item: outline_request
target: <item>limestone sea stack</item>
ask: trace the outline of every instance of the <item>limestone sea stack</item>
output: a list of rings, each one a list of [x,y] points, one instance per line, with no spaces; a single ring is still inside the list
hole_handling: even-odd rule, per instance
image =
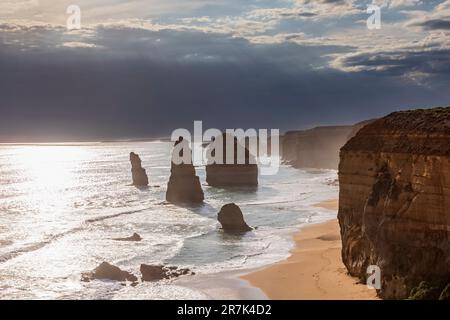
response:
[[[130,160],[132,167],[131,171],[132,173],[133,186],[148,186],[148,177],[146,173],[146,171],[141,165],[141,161],[140,156],[131,151],[130,156]]]
[[[196,175],[195,169],[192,163],[192,156],[191,151],[186,140],[181,137],[175,142],[175,147],[179,146],[181,148],[174,148],[171,165],[171,173],[166,194],[166,200],[172,203],[179,204],[183,203],[188,204],[199,204],[203,202],[204,198],[204,194],[202,190],[199,178]],[[175,155],[185,160],[178,164],[174,160]],[[186,157],[184,157],[184,152],[187,152]]]
[[[408,297],[414,287],[423,288],[423,281],[443,289],[450,279],[450,108],[435,108],[431,109],[397,112],[375,121],[365,126],[341,148],[339,170],[339,211],[338,215],[342,239],[342,259],[350,274],[365,280],[368,265],[377,265],[381,271],[381,290],[377,290],[380,297],[390,299],[403,299]]]
[[[256,187],[258,184],[258,168],[255,157],[245,146],[238,142],[237,138],[228,134],[223,134],[220,141],[214,141],[208,146],[210,155],[206,169],[206,180],[209,185],[215,187]],[[226,148],[227,142],[232,138],[232,145],[234,145],[234,158],[227,162],[227,155]],[[221,161],[213,161],[218,148],[221,148],[222,152]],[[242,161],[238,161],[238,155],[244,155]],[[218,152],[217,154],[217,159],[220,159]]]
[[[234,203],[230,203],[223,206],[218,214],[218,220],[221,224],[224,231],[228,233],[240,233],[250,231],[253,229],[248,226],[244,219],[241,209]]]

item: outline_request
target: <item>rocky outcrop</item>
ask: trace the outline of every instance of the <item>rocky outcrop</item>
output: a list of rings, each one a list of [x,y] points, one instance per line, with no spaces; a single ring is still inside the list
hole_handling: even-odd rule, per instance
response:
[[[309,130],[289,131],[281,138],[281,152],[283,161],[295,167],[300,168],[333,169],[337,169],[339,162],[339,149],[364,126],[374,120],[363,121],[352,126],[331,126],[317,127]]]
[[[362,128],[341,150],[339,169],[339,183],[340,187],[338,216],[341,230],[342,242],[342,259],[350,274],[364,280],[368,265],[377,265],[381,270],[382,288],[378,292],[381,297],[391,299],[407,298],[413,288],[420,287],[415,296],[424,291],[424,285],[419,286],[422,281],[441,287],[447,285],[450,278],[450,108],[437,108],[433,109],[397,112],[375,121]]]
[[[214,140],[208,147],[208,153],[211,157],[208,157],[208,163],[206,166],[206,180],[209,185],[215,187],[256,187],[258,184],[258,168],[255,157],[245,146],[238,142],[237,138],[228,134],[223,134],[220,141]],[[232,139],[234,147],[234,159],[227,160],[226,144]],[[219,156],[218,149],[221,149],[222,157]],[[241,157],[237,155],[239,155],[244,155]]]
[[[166,200],[172,203],[179,204],[185,203],[186,204],[198,204],[203,202],[204,198],[204,194],[202,190],[199,178],[196,175],[195,169],[192,163],[192,157],[190,149],[187,142],[181,136],[175,143],[175,147],[178,146],[182,148],[174,149],[171,165],[171,173],[166,194]],[[186,159],[180,162],[176,161],[175,158]],[[187,157],[183,157],[183,152],[187,152]]]
[[[148,182],[148,177],[144,168],[143,169],[141,165],[141,161],[140,156],[131,151],[130,156],[130,160],[132,167],[131,171],[132,173],[133,186],[148,186],[149,180]]]
[[[82,281],[87,282],[96,279],[104,280],[125,281],[137,282],[137,277],[130,273],[122,270],[118,267],[110,264],[107,262],[103,262],[95,269],[91,272],[85,273],[82,274]]]
[[[248,226],[244,219],[241,209],[234,203],[230,203],[223,206],[218,214],[218,220],[221,224],[224,231],[228,233],[240,233],[250,231],[253,229]]]
[[[132,241],[137,242],[142,240],[141,236],[139,234],[135,233],[132,236],[123,238],[115,238],[112,240],[119,241]]]
[[[132,282],[132,286],[136,286],[138,283],[137,277],[130,273],[122,270],[119,268],[106,262],[102,262],[97,268],[90,272],[83,273],[81,280],[84,282],[89,282],[96,279],[101,280],[128,281]],[[185,275],[195,275],[194,272],[187,268],[179,268],[175,266],[151,265],[141,264],[140,269],[142,276],[142,281],[149,281],[153,282],[165,279],[170,279]]]
[[[175,266],[150,265],[141,264],[140,269],[142,276],[142,281],[147,281],[152,282],[159,281],[165,279],[169,279],[178,277],[184,275],[192,275],[196,274],[187,268],[179,268]]]

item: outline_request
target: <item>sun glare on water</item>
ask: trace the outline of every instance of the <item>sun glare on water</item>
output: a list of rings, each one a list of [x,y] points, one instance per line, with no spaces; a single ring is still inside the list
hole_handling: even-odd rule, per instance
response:
[[[80,176],[79,172],[82,168],[83,163],[89,159],[89,151],[82,147],[76,146],[54,145],[56,146],[23,146],[17,154],[17,161],[25,181],[24,190],[26,190],[28,201],[31,209],[42,211],[38,209],[57,209],[70,204],[65,192],[75,185]]]

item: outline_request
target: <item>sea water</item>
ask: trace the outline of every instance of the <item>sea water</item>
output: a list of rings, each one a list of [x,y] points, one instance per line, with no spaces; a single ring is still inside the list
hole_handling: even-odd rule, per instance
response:
[[[286,258],[293,244],[292,235],[301,225],[322,221],[335,217],[335,212],[312,206],[318,202],[337,197],[337,187],[332,183],[338,177],[335,170],[298,170],[282,164],[277,175],[259,177],[259,186],[256,190],[211,188],[205,183],[205,167],[196,167],[205,195],[205,204],[197,207],[179,207],[165,202],[165,194],[170,173],[170,160],[171,142],[115,142],[54,145],[0,145],[0,299],[193,299],[205,297],[201,292],[167,281],[156,283],[142,283],[135,287],[111,281],[94,281],[87,283],[80,281],[81,273],[92,270],[102,262],[107,261],[139,276],[139,264],[167,264],[191,269],[200,277],[220,272],[260,267]],[[238,204],[243,212],[247,223],[257,229],[242,236],[224,234],[216,219],[221,206],[231,202]],[[139,154],[150,181],[149,188],[138,188],[131,186],[129,155],[132,151]],[[120,242],[111,239],[131,236],[135,231],[144,239],[139,242]]]

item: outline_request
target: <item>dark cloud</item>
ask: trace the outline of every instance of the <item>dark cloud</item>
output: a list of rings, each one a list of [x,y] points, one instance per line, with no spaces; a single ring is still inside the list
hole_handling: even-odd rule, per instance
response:
[[[437,46],[422,46],[420,47],[410,47],[391,51],[371,52],[363,52],[358,54],[350,55],[341,61],[345,68],[354,68],[358,70],[363,70],[367,72],[372,72],[378,74],[394,76],[403,76],[414,73],[420,73],[427,77],[427,81],[436,86],[450,83],[450,49],[444,48]],[[437,77],[440,81],[436,82]]]
[[[139,29],[100,27],[95,37],[77,38],[72,35],[40,30],[23,37],[24,43],[4,46],[0,52],[0,134],[2,140],[62,139],[67,140],[159,136],[167,136],[175,128],[184,127],[191,128],[193,120],[203,120],[207,127],[230,128],[243,127],[292,129],[320,124],[349,123],[381,115],[394,109],[448,104],[450,93],[438,91],[438,84],[432,89],[392,77],[392,72],[373,74],[369,72],[347,73],[323,67],[327,63],[323,55],[337,52],[343,48],[320,46],[301,46],[293,44],[252,44],[246,40],[212,33],[169,31],[152,31]],[[98,47],[92,48],[66,48],[61,43],[75,40],[88,42]],[[426,56],[420,57],[409,56],[402,69],[417,63],[425,65]],[[443,53],[436,53],[431,59],[443,62],[443,67],[449,68]],[[358,60],[348,60],[349,64],[369,64],[363,57]],[[38,47],[29,46],[37,36],[41,40]],[[385,65],[391,63],[387,60],[376,62]]]
[[[438,19],[429,19],[431,20],[421,21],[423,22],[414,23],[413,26],[418,26],[423,28],[426,30],[450,30],[450,20]]]

